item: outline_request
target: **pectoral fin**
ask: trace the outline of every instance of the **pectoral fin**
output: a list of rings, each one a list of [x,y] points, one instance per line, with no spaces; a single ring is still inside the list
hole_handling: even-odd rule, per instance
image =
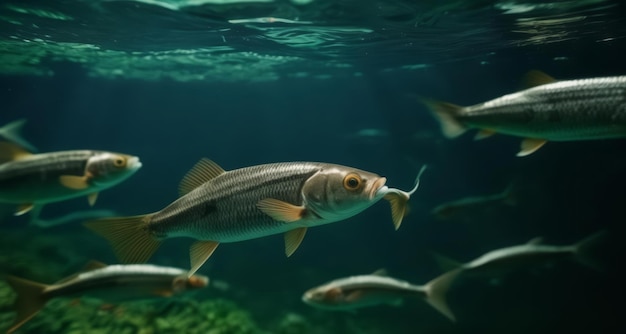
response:
[[[543,139],[527,138],[522,141],[521,146],[521,150],[517,154],[518,157],[521,157],[529,155],[533,153],[544,145],[547,141],[548,140]]]
[[[496,132],[496,131],[489,129],[480,129],[482,130],[478,131],[474,138],[474,140],[481,140],[489,137],[497,133]]]
[[[215,250],[219,244],[219,242],[213,241],[195,241],[190,248],[190,254],[191,270],[186,274],[190,277],[205,263]]]
[[[88,183],[89,179],[87,176],[86,176],[61,175],[59,179],[60,179],[61,184],[67,188],[78,190],[86,189],[89,185]]]
[[[391,208],[392,219],[395,229],[398,230],[401,224],[403,219],[407,213],[408,199],[404,196],[400,194],[394,193],[389,193],[383,196],[385,197],[383,198],[390,202]]]
[[[98,197],[98,192],[96,192],[91,194],[87,197],[89,205],[92,206],[95,204]]]
[[[32,203],[27,203],[19,206],[14,214],[16,216],[20,216],[29,212],[34,208],[34,204]]]
[[[291,256],[296,250],[299,246],[303,239],[306,233],[307,229],[306,227],[302,227],[296,229],[285,232],[284,236],[285,244],[285,253],[287,257]]]
[[[292,222],[300,220],[304,215],[306,211],[305,207],[301,206],[297,206],[283,201],[271,198],[260,200],[257,204],[257,208],[274,219],[278,221],[287,222]]]

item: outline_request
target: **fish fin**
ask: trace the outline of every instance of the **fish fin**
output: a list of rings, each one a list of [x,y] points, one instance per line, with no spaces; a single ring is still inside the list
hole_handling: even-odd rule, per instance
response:
[[[427,295],[426,301],[433,307],[449,319],[456,322],[455,316],[447,304],[446,297],[447,292],[455,279],[462,271],[461,267],[456,269],[452,270],[445,273],[428,282],[425,286],[426,295]]]
[[[89,179],[87,176],[86,176],[63,175],[59,177],[60,183],[67,188],[78,190],[86,189],[89,185],[88,183]]]
[[[96,202],[98,197],[99,192],[95,192],[93,193],[88,195],[87,197],[89,205],[91,206],[95,205]]]
[[[382,268],[378,269],[372,273],[371,274],[371,275],[380,276],[388,276],[388,273],[386,269],[385,268]]]
[[[489,137],[497,133],[495,132],[497,131],[490,129],[480,129],[476,134],[474,138],[474,140],[481,140]]]
[[[31,211],[36,206],[32,203],[24,203],[26,204],[19,205],[17,209],[14,214],[14,216],[20,216],[25,214]]]
[[[530,88],[539,86],[556,82],[557,80],[543,72],[538,70],[531,70],[524,75],[522,82],[524,88]]]
[[[157,296],[164,297],[170,297],[174,294],[172,290],[168,289],[154,289],[156,290],[152,290],[152,294]]]
[[[285,232],[284,236],[285,246],[285,253],[288,258],[294,253],[301,243],[306,233],[308,227],[302,227]]]
[[[208,259],[213,253],[219,244],[219,242],[211,241],[200,240],[193,243],[190,248],[190,258],[191,268],[187,275],[190,278]]]
[[[359,300],[363,296],[363,292],[360,290],[354,290],[356,291],[349,293],[350,294],[346,295],[345,300],[348,302],[354,302]]]
[[[511,182],[507,187],[501,194],[502,202],[510,206],[516,206],[518,203],[517,189],[515,182]]]
[[[539,245],[543,243],[544,242],[544,238],[542,237],[535,237],[531,239],[525,244],[530,245]]]
[[[544,145],[547,141],[548,140],[542,139],[531,138],[527,138],[522,141],[521,145],[521,149],[517,154],[518,157],[521,157],[529,155],[533,153]]]
[[[17,297],[14,303],[14,307],[17,313],[16,317],[11,327],[7,331],[7,333],[12,333],[37,314],[45,305],[48,300],[43,294],[44,290],[49,286],[13,276],[7,276],[6,280],[16,293]]]
[[[306,211],[305,207],[301,206],[297,206],[283,201],[271,198],[267,198],[259,201],[256,206],[264,213],[268,215],[274,219],[278,221],[287,222],[292,222],[300,220],[304,215]]]
[[[430,253],[433,257],[439,268],[446,272],[456,269],[457,269],[463,266],[463,263],[458,261],[439,253],[434,251],[430,251]]]
[[[20,119],[12,122],[0,128],[0,135],[12,142],[18,145],[31,152],[37,152],[36,148],[22,137],[20,133],[23,126],[26,122],[26,119]]]
[[[463,107],[454,104],[422,98],[421,101],[428,107],[432,114],[439,122],[443,133],[448,138],[454,138],[463,134],[468,128],[460,122],[457,118],[462,111]]]
[[[148,229],[147,227],[153,214],[148,214],[139,216],[123,217],[105,218],[84,223],[84,226],[90,229],[108,240],[112,247],[118,259],[123,263],[145,263],[159,247],[161,243]]]
[[[407,197],[400,194],[394,193],[385,194],[383,198],[387,200],[391,206],[391,211],[392,219],[395,229],[398,230],[401,224],[403,219],[407,215],[408,199]]]
[[[574,250],[574,254],[577,261],[599,272],[604,272],[607,266],[599,261],[598,257],[594,256],[594,254],[600,244],[604,243],[608,235],[607,230],[602,230],[589,236],[577,243],[573,246]]]
[[[184,176],[179,185],[179,195],[182,196],[186,194],[210,180],[226,172],[225,170],[211,160],[206,158],[203,158],[196,163],[188,173]]]
[[[88,261],[83,267],[81,272],[86,272],[104,268],[108,266],[107,264],[99,261],[93,260]]]
[[[15,144],[8,142],[0,142],[0,163],[3,163],[11,161],[20,160],[32,156],[32,153],[25,150],[21,147]]]

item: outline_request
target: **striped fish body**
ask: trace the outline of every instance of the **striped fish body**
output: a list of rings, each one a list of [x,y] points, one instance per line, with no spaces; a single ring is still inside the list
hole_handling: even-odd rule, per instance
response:
[[[324,213],[310,208],[304,212],[302,219],[294,222],[279,221],[259,209],[257,205],[261,200],[269,198],[275,199],[298,206],[305,204],[308,199],[303,191],[306,185],[316,173],[324,170],[341,169],[346,167],[329,164],[305,162],[291,162],[260,165],[228,171],[210,180],[182,197],[154,215],[147,228],[160,238],[185,236],[203,240],[210,240],[222,242],[235,242],[284,232],[301,227],[310,227],[330,223],[347,217],[340,216],[324,217]],[[333,194],[322,188],[312,196],[318,196],[317,200],[328,201]],[[376,202],[368,199],[357,209],[362,210]],[[355,169],[361,175],[371,175],[370,179],[379,178],[373,174]]]
[[[87,162],[97,152],[85,150],[65,151],[32,155],[29,158],[7,162],[0,165],[0,202],[13,203],[37,203],[41,204],[60,201],[88,194],[95,190],[87,188],[82,190],[78,190],[66,187],[59,181],[61,176],[67,175],[80,176],[84,174]]]
[[[484,103],[460,109],[454,117],[461,123],[472,128],[488,129],[500,133],[531,138],[538,138],[555,141],[567,141],[626,137],[626,76],[584,79],[556,82],[535,87],[516,93],[507,95]]]

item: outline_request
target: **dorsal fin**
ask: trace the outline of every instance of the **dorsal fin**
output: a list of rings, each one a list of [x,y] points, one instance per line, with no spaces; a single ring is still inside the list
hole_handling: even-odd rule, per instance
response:
[[[380,268],[373,272],[371,275],[380,276],[388,276],[388,273],[386,269],[384,268]]]
[[[226,171],[214,162],[206,158],[202,158],[199,162],[194,165],[190,171],[186,174],[182,180],[179,185],[179,195],[182,196],[188,193],[199,186],[212,179],[224,173]]]
[[[556,82],[557,80],[550,76],[545,73],[538,70],[532,70],[524,75],[522,82],[523,88],[530,88],[539,86]]]
[[[0,163],[3,163],[16,160],[19,160],[32,155],[32,153],[28,152],[23,148],[15,144],[8,142],[0,142]]]
[[[82,272],[86,272],[91,271],[102,268],[107,267],[107,264],[104,263],[99,261],[93,260],[91,260],[85,264],[82,269]]]
[[[531,239],[526,243],[529,245],[538,245],[543,243],[544,238],[542,237],[535,237]]]

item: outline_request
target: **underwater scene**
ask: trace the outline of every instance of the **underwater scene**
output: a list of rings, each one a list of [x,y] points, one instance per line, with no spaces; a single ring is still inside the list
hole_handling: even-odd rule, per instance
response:
[[[406,334],[421,333],[623,333],[626,240],[626,2],[616,0],[68,0],[2,0],[0,10],[0,331],[8,333]]]

